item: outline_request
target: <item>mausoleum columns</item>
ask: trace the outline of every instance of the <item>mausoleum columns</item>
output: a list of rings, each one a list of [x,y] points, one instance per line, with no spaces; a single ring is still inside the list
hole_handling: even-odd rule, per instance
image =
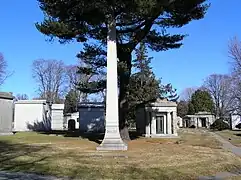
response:
[[[172,134],[171,127],[172,123],[171,118],[171,112],[167,112],[167,122],[166,120],[167,124],[167,133],[165,134]]]
[[[151,128],[150,125],[152,121],[152,117],[153,117],[151,113],[148,113],[147,119],[145,120],[147,120],[146,125],[146,130],[145,131],[146,135],[150,135],[151,134],[150,129]]]
[[[162,101],[158,101],[151,106],[147,106],[145,110],[146,113],[148,113],[148,117],[145,122],[145,126],[146,130],[145,133],[146,137],[173,137],[171,136],[176,137],[177,135],[177,120],[176,107],[176,103],[168,101],[164,101],[160,100]]]
[[[177,135],[177,112],[175,111],[173,111],[173,134],[176,135]]]
[[[152,119],[151,124],[151,131],[152,135],[154,133],[156,133],[156,118],[155,113],[152,112],[151,115],[152,113],[151,121]]]

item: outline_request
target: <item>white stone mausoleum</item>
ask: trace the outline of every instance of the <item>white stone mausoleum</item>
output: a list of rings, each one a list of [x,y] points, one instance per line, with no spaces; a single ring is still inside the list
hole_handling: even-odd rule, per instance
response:
[[[209,112],[199,112],[192,115],[186,115],[183,119],[182,127],[186,128],[190,127],[201,128],[210,128],[210,125],[213,124],[216,119],[214,115],[215,114],[213,114]]]
[[[138,132],[146,137],[174,137],[178,136],[177,131],[177,106],[176,102],[169,101],[165,99],[160,99],[153,103],[149,104],[144,107],[139,109],[137,113],[137,119],[136,123],[137,129]]]

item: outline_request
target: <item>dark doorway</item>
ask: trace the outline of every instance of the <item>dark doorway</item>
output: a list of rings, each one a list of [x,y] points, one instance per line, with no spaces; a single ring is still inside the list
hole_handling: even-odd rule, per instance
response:
[[[152,114],[153,113],[149,112],[149,118],[150,130],[150,134],[152,134],[152,127],[151,129],[152,123]]]
[[[68,122],[68,130],[70,131],[74,131],[75,129],[76,123],[74,119],[70,119]]]
[[[206,118],[200,118],[201,122],[201,126],[206,128],[207,126]]]
[[[174,134],[174,127],[173,116],[173,112],[171,112],[171,133]]]
[[[185,119],[184,122],[185,123],[184,127],[189,128],[190,126],[190,119]]]
[[[164,116],[156,116],[156,133],[159,134],[164,134]]]

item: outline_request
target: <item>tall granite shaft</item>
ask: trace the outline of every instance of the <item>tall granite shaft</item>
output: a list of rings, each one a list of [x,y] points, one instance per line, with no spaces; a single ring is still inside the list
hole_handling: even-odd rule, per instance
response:
[[[105,131],[105,135],[103,140],[100,146],[97,147],[97,150],[127,150],[127,144],[124,143],[120,136],[119,127],[119,118],[118,97],[118,84],[117,63],[117,56],[116,35],[116,23],[114,18],[111,18],[108,25],[107,44],[107,81],[106,102],[106,114]]]

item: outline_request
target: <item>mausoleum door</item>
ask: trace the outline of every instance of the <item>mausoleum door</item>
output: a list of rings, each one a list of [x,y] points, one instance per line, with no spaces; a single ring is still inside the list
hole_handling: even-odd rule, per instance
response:
[[[157,116],[156,119],[156,134],[164,134],[164,116]]]
[[[202,127],[207,127],[206,118],[201,118],[201,121]]]

